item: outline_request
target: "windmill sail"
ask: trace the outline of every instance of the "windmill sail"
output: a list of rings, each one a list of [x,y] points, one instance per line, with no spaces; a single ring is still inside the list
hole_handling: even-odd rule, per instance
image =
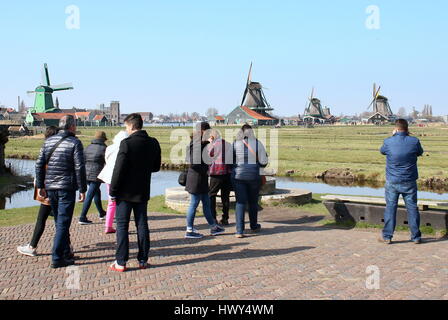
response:
[[[49,87],[54,90],[52,91],[58,91],[69,90],[73,90],[74,88],[72,84],[73,83],[64,83],[66,84],[57,85]]]
[[[42,70],[42,85],[46,86],[50,86],[51,85],[50,82],[48,67],[47,63],[46,65],[45,63]]]
[[[258,82],[252,82],[252,70],[253,64],[251,63],[245,90],[243,96],[241,106],[247,107],[258,112],[265,112],[273,110],[270,106],[264,94],[262,85]]]

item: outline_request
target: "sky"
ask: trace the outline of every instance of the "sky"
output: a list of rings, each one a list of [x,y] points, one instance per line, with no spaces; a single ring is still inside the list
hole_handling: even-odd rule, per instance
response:
[[[265,94],[276,115],[289,116],[303,112],[312,88],[324,106],[329,106],[335,115],[363,113],[372,99],[372,86],[374,82],[382,86],[381,93],[389,98],[392,109],[397,112],[400,107],[423,109],[423,104],[431,104],[435,114],[448,114],[446,97],[448,42],[448,0],[415,1],[389,0],[301,0],[269,1],[230,0],[222,1],[204,0],[117,1],[51,0],[29,1],[0,1],[0,105],[17,106],[17,96],[21,96],[28,106],[33,105],[33,98],[25,93],[40,84],[42,64],[48,63],[52,84],[72,82],[75,90],[56,93],[62,107],[90,108],[114,100],[120,100],[122,112],[150,111],[156,114],[191,112],[205,113],[208,108],[215,107],[223,115],[240,105],[250,63],[254,63],[252,80],[261,82],[265,88]],[[72,5],[79,9],[79,30],[70,28],[76,20],[66,9]],[[366,9],[373,4],[379,11],[379,17]],[[378,29],[367,28],[365,21],[377,23]]]

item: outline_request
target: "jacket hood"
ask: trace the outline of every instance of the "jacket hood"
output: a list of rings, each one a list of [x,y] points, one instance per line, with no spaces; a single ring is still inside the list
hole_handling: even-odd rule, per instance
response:
[[[125,131],[121,131],[114,137],[113,142],[113,144],[119,144],[125,139],[129,137],[129,134]]]

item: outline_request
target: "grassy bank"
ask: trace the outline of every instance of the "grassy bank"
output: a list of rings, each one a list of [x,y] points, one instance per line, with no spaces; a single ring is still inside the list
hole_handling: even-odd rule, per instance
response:
[[[370,126],[336,126],[334,127],[319,127],[312,129],[293,127],[279,128],[278,151],[278,172],[280,176],[289,175],[302,178],[313,178],[329,169],[337,169],[357,181],[362,182],[369,181],[382,183],[385,179],[384,174],[385,158],[378,152],[384,139],[389,136],[392,130],[391,126],[380,127]],[[442,188],[447,185],[448,177],[448,163],[446,159],[448,152],[448,126],[438,126],[436,127],[411,127],[412,133],[420,139],[426,152],[419,162],[421,182],[426,184],[439,183]],[[6,157],[28,157],[32,159],[36,158],[42,143],[42,137],[26,137],[11,139],[6,148]],[[151,135],[158,139],[162,148],[163,162],[169,163],[171,151],[176,142],[171,142],[170,137],[173,129],[169,128],[152,127],[147,129]],[[97,128],[79,128],[81,139],[85,146],[89,144]],[[111,138],[118,132],[119,128],[106,128],[107,135]],[[267,149],[271,155],[275,153],[271,148],[268,135]],[[227,127],[219,127],[224,131]],[[436,183],[430,179],[436,178]]]
[[[0,227],[15,226],[15,225],[30,224],[35,223],[37,215],[39,209],[39,205],[35,207],[23,208],[4,210],[0,211]],[[148,212],[173,213],[179,213],[165,206],[165,200],[164,196],[160,196],[156,197],[153,197],[149,203],[148,208]],[[74,216],[79,218],[82,208],[82,204],[78,203],[75,208]],[[92,218],[96,213],[96,209],[93,204],[89,214]],[[107,201],[103,201],[103,208],[106,208]]]

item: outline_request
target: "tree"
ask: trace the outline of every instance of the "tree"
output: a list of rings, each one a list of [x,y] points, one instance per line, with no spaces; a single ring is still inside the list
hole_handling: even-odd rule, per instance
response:
[[[218,115],[218,111],[217,109],[212,107],[212,108],[207,109],[206,114],[207,118],[211,119],[217,116]]]
[[[192,120],[196,121],[200,119],[200,114],[196,112],[193,112],[191,115]]]
[[[402,117],[406,117],[407,113],[406,109],[403,107],[401,107],[398,112],[397,114],[398,116],[404,118]]]
[[[19,110],[20,113],[24,113],[26,112],[26,108],[25,103],[22,99]]]

